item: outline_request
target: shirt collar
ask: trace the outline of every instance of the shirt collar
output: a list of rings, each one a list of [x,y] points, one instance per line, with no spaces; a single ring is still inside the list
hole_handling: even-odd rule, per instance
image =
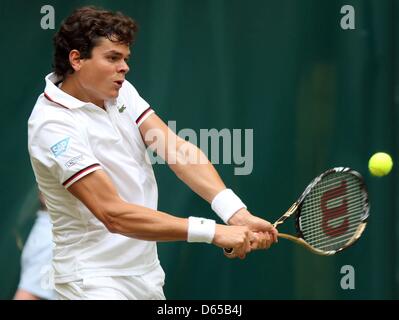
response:
[[[72,109],[80,108],[87,104],[87,103],[80,100],[70,95],[58,88],[55,84],[61,80],[61,77],[58,77],[54,72],[49,74],[45,77],[46,85],[44,93],[45,97],[49,100],[65,108]]]

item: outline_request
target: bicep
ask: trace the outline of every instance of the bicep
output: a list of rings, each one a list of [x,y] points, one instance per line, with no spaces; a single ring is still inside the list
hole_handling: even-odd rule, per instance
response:
[[[140,125],[139,129],[144,142],[148,146],[155,146],[155,142],[166,142],[168,138],[174,138],[175,134],[164,122],[160,117],[153,113]]]

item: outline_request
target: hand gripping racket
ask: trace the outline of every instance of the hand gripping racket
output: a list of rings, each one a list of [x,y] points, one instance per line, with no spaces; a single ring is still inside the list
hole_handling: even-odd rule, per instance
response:
[[[349,168],[337,167],[328,170],[317,177],[309,184],[303,193],[295,203],[272,225],[276,227],[284,223],[287,218],[291,217],[295,217],[295,224],[297,235],[295,236],[289,234],[279,233],[279,237],[287,239],[303,246],[312,252],[321,255],[333,255],[347,248],[353,244],[359,239],[366,227],[369,211],[368,195],[365,184],[361,175],[357,172]],[[233,249],[224,249],[226,254],[233,254]]]

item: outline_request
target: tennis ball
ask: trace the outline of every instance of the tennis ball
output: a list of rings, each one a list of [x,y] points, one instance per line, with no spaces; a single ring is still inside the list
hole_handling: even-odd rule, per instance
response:
[[[369,170],[372,175],[380,177],[389,174],[392,168],[393,164],[391,156],[389,154],[382,152],[378,152],[373,155],[369,160],[368,166]]]

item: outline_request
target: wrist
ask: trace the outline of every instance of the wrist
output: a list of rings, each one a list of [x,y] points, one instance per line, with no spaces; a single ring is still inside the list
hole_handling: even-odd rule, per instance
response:
[[[234,213],[228,221],[228,224],[231,225],[241,226],[242,225],[246,225],[248,221],[250,214],[247,210],[246,208],[241,208],[243,209],[239,209],[236,213]]]
[[[211,206],[214,212],[227,224],[230,218],[238,211],[243,208],[247,208],[245,204],[241,200],[231,189],[224,189],[216,195],[212,201]]]
[[[212,243],[215,235],[216,226],[216,222],[214,220],[202,218],[194,217],[189,217],[188,222],[188,231],[187,242],[199,242]]]

